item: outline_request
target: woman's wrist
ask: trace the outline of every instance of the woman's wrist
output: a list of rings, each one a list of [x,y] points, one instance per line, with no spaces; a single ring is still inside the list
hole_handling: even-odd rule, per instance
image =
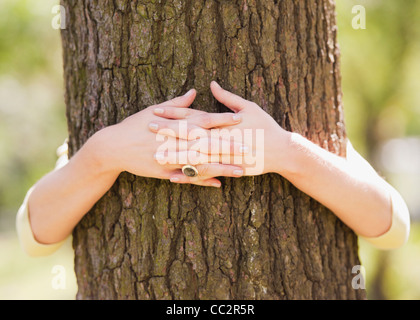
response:
[[[104,175],[104,174],[117,177],[123,170],[119,167],[115,157],[115,148],[112,144],[113,139],[111,139],[112,131],[114,126],[110,126],[97,132],[91,137],[88,140],[79,151],[76,155],[84,164],[90,172],[96,173],[96,175]]]
[[[274,158],[270,162],[274,163],[270,166],[274,169],[269,168],[271,173],[273,172],[283,176],[284,177],[289,177],[294,174],[296,174],[299,170],[297,162],[298,154],[297,149],[298,151],[299,140],[298,142],[299,137],[294,136],[297,134],[282,129],[279,135],[280,139],[280,143],[276,140],[274,152],[269,150],[268,149],[268,153],[274,154]]]
[[[286,131],[285,138],[282,148],[278,148],[278,163],[276,172],[284,177],[292,183],[303,178],[307,175],[311,173],[314,161],[321,156],[319,153],[319,147],[300,134]]]

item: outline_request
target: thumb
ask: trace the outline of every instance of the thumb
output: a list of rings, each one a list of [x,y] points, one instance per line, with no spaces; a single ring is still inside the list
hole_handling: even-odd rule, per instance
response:
[[[194,89],[190,89],[185,95],[173,98],[173,99],[166,101],[156,106],[159,107],[171,107],[188,108],[194,101],[196,97],[196,90]]]
[[[250,104],[250,102],[246,100],[241,97],[234,94],[220,87],[220,86],[217,82],[213,81],[212,81],[210,86],[213,95],[219,102],[223,104],[230,109],[235,112],[239,112],[243,110],[246,106]]]

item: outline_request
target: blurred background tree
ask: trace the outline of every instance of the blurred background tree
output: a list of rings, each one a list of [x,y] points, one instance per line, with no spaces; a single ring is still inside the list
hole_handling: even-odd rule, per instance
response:
[[[368,297],[374,299],[420,299],[420,274],[418,266],[420,261],[419,253],[419,227],[420,203],[417,193],[420,187],[420,141],[418,137],[420,133],[420,82],[418,78],[420,67],[420,1],[415,0],[393,1],[366,0],[353,1],[337,1],[338,10],[339,40],[341,46],[344,105],[348,134],[355,147],[378,171],[384,177],[401,192],[409,206],[413,224],[409,243],[401,249],[393,251],[379,251],[360,241],[362,262],[366,268],[368,291]],[[354,16],[351,9],[356,5],[363,5],[366,10],[366,29],[353,29],[350,22]]]
[[[411,236],[407,245],[400,249],[389,252],[378,251],[360,240],[362,262],[366,268],[368,297],[373,298],[400,299],[420,299],[420,227],[418,222],[420,208],[418,192],[420,185],[420,82],[418,78],[420,67],[420,0],[389,1],[371,0],[337,1],[337,9],[340,41],[345,114],[349,137],[356,149],[372,163],[402,194],[409,206],[413,220]],[[15,230],[14,222],[16,213],[29,187],[55,166],[55,150],[67,136],[63,90],[61,46],[59,31],[52,28],[53,6],[58,4],[58,0],[45,0],[37,3],[27,0],[1,0],[0,6],[0,299],[46,299],[74,298],[76,291],[73,269],[73,254],[70,243],[51,257],[33,259],[26,256],[20,249]],[[66,290],[54,290],[51,285],[54,275],[51,271],[56,264],[66,267]],[[352,21],[355,15],[351,10],[356,4],[366,7],[366,29],[352,29]]]

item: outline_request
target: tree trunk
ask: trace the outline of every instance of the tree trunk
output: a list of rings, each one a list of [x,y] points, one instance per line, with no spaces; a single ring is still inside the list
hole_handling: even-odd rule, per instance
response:
[[[330,151],[344,156],[346,140],[343,119],[335,6],[332,0],[284,1],[272,0],[202,1],[194,0],[122,1],[81,1],[61,0],[67,12],[67,28],[62,33],[70,154],[74,154],[92,134],[104,127],[114,124],[150,105],[156,104],[182,94],[191,88],[197,89],[198,95],[193,108],[214,112],[227,111],[212,96],[208,86],[215,79],[225,88],[258,104],[286,129],[299,133]],[[75,269],[78,281],[78,299],[363,299],[365,291],[352,289],[352,267],[359,264],[357,237],[327,209],[297,189],[281,176],[274,174],[236,179],[225,178],[220,190],[139,177],[123,173],[111,189],[84,218],[74,231]]]

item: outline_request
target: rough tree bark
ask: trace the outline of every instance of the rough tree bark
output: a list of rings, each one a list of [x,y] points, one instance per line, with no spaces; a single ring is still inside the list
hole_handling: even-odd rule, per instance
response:
[[[184,93],[191,88],[196,88],[199,93],[193,108],[214,112],[226,111],[216,102],[209,90],[210,80],[216,80],[227,89],[257,103],[288,130],[300,133],[330,151],[344,156],[346,139],[343,119],[335,6],[333,0],[260,0],[217,0],[91,1],[61,0],[67,12],[67,28],[62,33],[70,153],[74,154],[92,134],[104,127],[117,123],[144,108]],[[123,173],[111,189],[84,218],[74,231],[75,269],[78,281],[77,299],[360,299],[365,297],[364,291],[352,289],[352,267],[359,264],[356,235],[323,206],[298,190],[281,176],[272,174],[238,179],[223,179],[223,187],[219,190],[194,186],[176,185],[163,181],[138,177]]]

